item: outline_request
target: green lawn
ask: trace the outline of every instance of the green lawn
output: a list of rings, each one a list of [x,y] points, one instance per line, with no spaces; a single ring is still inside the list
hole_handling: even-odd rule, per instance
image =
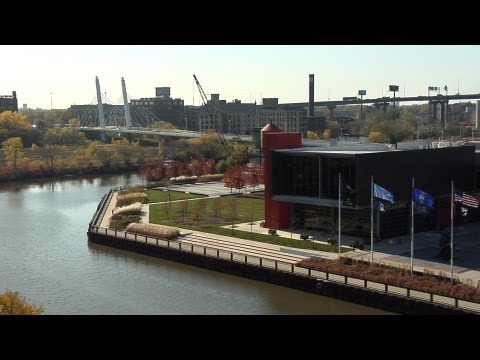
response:
[[[263,220],[264,216],[264,201],[259,199],[244,198],[240,196],[227,196],[220,198],[223,205],[223,207],[220,213],[218,224],[225,225],[231,223],[232,215],[232,208],[231,201],[237,201],[237,209],[236,222],[241,223],[250,221],[252,218],[252,203],[253,205],[253,221]],[[155,223],[159,223],[168,219],[166,211],[165,211],[167,204],[150,205],[150,222]],[[172,202],[171,205],[170,219],[182,220],[182,202]],[[217,198],[205,198],[206,207],[205,211],[205,215],[211,219],[211,221],[216,221],[214,213],[212,209],[212,205]],[[190,218],[191,215],[195,208],[199,206],[199,200],[188,201],[188,206],[186,218]]]
[[[178,227],[245,239],[302,249],[313,249],[322,251],[333,252],[338,251],[338,247],[334,245],[315,243],[308,241],[293,240],[277,236],[254,233],[251,233],[246,231],[234,230],[232,235],[232,229],[223,228],[220,226],[231,225],[231,218],[232,208],[231,201],[233,197],[237,202],[237,210],[236,223],[242,223],[249,222],[252,218],[252,203],[254,204],[253,213],[253,221],[260,221],[264,219],[264,203],[263,199],[259,199],[245,198],[241,196],[227,196],[221,198],[224,206],[219,217],[218,224],[212,209],[213,198],[205,198],[206,209],[199,226],[196,221],[192,221],[191,216],[199,204],[198,200],[189,201],[185,221],[183,221],[181,202],[171,203],[170,222],[166,212],[166,204],[158,204],[150,206],[150,216],[149,221],[153,223],[178,226]],[[342,247],[342,253],[352,249]]]
[[[168,193],[167,191],[159,190],[148,190],[146,191],[148,198],[148,202],[151,203],[161,202],[168,201]],[[189,194],[183,192],[171,191],[170,192],[171,201],[173,201],[187,199],[199,198],[204,197],[203,195]]]

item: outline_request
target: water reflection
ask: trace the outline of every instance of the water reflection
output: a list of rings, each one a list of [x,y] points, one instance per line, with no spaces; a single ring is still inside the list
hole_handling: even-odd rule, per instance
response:
[[[381,311],[353,304],[349,304],[307,293],[159,259],[144,256],[88,243],[86,237],[87,226],[101,198],[111,187],[141,183],[141,179],[135,174],[96,177],[92,176],[87,177],[0,184],[0,292],[8,290],[18,290],[28,299],[44,307],[46,314],[294,314],[298,313],[309,314],[377,314]]]
[[[18,190],[8,193],[8,205],[12,208],[22,208],[24,203],[24,198],[21,194],[20,195]]]
[[[22,191],[26,189],[30,186],[30,184],[25,182],[3,182],[5,183],[0,183],[0,192],[18,192]]]
[[[111,187],[117,186],[118,179],[116,179],[113,177],[102,177],[101,176],[99,185],[103,187],[104,186],[113,186]],[[135,178],[135,183],[139,183],[138,178],[135,173],[127,173],[123,175],[123,178],[126,184],[130,184],[132,179]]]
[[[107,261],[113,261],[119,267],[127,266],[141,268],[147,273],[151,271],[160,270],[161,276],[169,279],[176,284],[177,289],[188,286],[189,296],[193,299],[201,298],[205,292],[215,297],[208,300],[209,304],[216,304],[212,307],[196,302],[193,308],[185,309],[186,313],[201,314],[315,314],[323,315],[368,314],[388,314],[383,311],[330,298],[262,282],[249,280],[244,278],[164,260],[108,247],[88,242],[89,251],[96,262]],[[175,298],[170,301],[177,301]]]

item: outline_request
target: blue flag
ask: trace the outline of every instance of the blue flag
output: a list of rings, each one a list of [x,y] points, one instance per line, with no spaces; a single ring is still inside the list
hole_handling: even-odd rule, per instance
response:
[[[414,201],[417,205],[429,207],[434,207],[434,197],[425,192],[417,188],[414,188],[413,191],[412,196]]]
[[[374,185],[374,197],[382,199],[387,201],[393,204],[394,202],[394,197],[392,193],[385,189],[375,184]]]

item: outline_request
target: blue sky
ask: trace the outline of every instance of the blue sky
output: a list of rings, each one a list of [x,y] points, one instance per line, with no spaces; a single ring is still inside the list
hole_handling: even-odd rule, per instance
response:
[[[295,102],[308,101],[308,74],[315,73],[315,101],[340,99],[345,96],[356,96],[358,89],[367,89],[367,98],[388,96],[388,84],[400,85],[400,97],[404,91],[407,96],[427,95],[427,86],[449,87],[449,93],[456,93],[459,84],[460,93],[480,93],[480,46],[378,45],[369,46],[301,45],[187,45],[131,45],[127,46],[109,45],[30,46],[22,45],[0,45],[0,95],[9,95],[16,89],[20,108],[24,102],[31,108],[50,108],[51,99],[54,108],[67,108],[73,104],[90,104],[95,102],[95,76],[99,77],[103,93],[114,103],[121,101],[121,77],[125,78],[128,95],[134,98],[155,96],[155,87],[170,86],[172,97],[184,98],[186,105],[201,104],[197,88],[193,86],[193,73],[197,76],[206,93],[220,93],[220,98],[230,101],[236,98],[246,102],[260,101],[261,97],[278,97],[280,102]]]

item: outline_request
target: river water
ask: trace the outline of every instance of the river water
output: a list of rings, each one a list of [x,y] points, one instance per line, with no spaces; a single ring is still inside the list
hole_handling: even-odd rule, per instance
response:
[[[0,185],[0,293],[10,290],[20,292],[27,300],[43,307],[46,314],[362,314],[387,314],[383,311],[286,288],[136,254],[88,243],[86,234],[89,222],[101,198],[110,188],[121,185],[142,183],[139,177],[133,174],[98,176]]]

